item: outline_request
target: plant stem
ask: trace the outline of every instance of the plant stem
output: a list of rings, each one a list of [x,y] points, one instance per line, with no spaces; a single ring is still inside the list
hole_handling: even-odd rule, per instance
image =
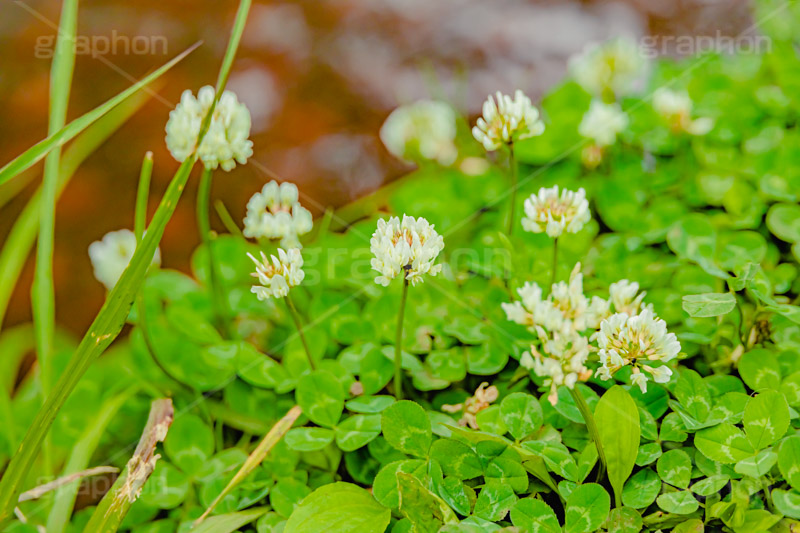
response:
[[[606,468],[606,457],[600,439],[598,430],[592,413],[588,405],[577,387],[568,389],[585,422],[591,439],[595,444],[600,462],[598,474],[598,481],[604,477]]]
[[[551,286],[556,283],[557,277],[558,255],[558,247],[557,245],[558,241],[558,237],[554,238],[553,253],[552,278],[551,276]]]
[[[395,366],[394,383],[395,395],[398,400],[403,398],[402,383],[402,347],[403,329],[404,315],[407,299],[408,285],[407,272],[404,268],[403,275],[403,287],[396,331],[395,346]]]
[[[198,188],[197,207],[197,222],[202,242],[207,252],[208,262],[209,284],[215,315],[224,329],[228,329],[228,322],[229,316],[227,303],[219,282],[212,244],[212,240],[209,216],[209,204],[213,170],[204,168]]]
[[[511,179],[511,201],[508,225],[507,232],[510,237],[513,232],[515,216],[515,211],[518,183],[518,172],[513,143],[508,143],[509,151],[509,167]]]
[[[296,327],[307,357],[311,370],[317,370],[303,330],[302,321],[289,293],[285,298],[286,303]]]

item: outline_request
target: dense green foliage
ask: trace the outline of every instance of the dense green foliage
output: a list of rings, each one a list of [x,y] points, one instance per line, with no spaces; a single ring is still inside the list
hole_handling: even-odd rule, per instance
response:
[[[274,252],[274,244],[249,242],[236,232],[219,236],[196,251],[191,275],[165,269],[150,270],[129,317],[129,335],[90,367],[58,414],[51,431],[49,451],[28,474],[26,488],[68,464],[125,464],[145,422],[151,399],[170,396],[176,414],[154,472],[123,522],[122,530],[150,533],[186,531],[224,489],[264,435],[295,404],[304,413],[254,470],[223,497],[197,531],[318,532],[470,532],[504,530],[585,533],[596,531],[793,531],[800,522],[800,389],[800,204],[800,65],[794,46],[781,40],[777,26],[771,50],[759,55],[705,55],[680,63],[656,63],[650,86],[686,87],[694,102],[696,115],[714,119],[714,128],[703,137],[674,132],[642,97],[621,100],[631,123],[595,170],[584,168],[577,128],[591,97],[571,80],[553,89],[541,102],[546,132],[514,146],[521,171],[514,233],[505,234],[510,184],[503,154],[476,176],[429,163],[370,197],[322,217],[302,240],[306,280],[292,291],[316,369],[311,369],[290,312],[281,300],[258,301],[251,291],[253,266],[246,253]],[[500,303],[512,301],[525,280],[548,288],[552,279],[565,280],[580,261],[586,295],[607,294],[609,285],[623,278],[638,282],[655,310],[681,342],[681,351],[668,384],[649,383],[646,394],[631,384],[629,368],[619,371],[611,382],[593,379],[576,387],[594,414],[607,465],[603,469],[576,399],[562,386],[554,406],[540,377],[518,364],[535,339],[532,332],[507,320]],[[374,284],[369,242],[378,218],[405,213],[428,219],[444,237],[443,273],[409,289],[403,334],[404,400],[396,401],[393,388],[395,329],[402,288],[398,279],[387,288]],[[3,423],[0,427],[0,464],[6,464],[43,401],[41,379],[32,375],[10,396],[13,377],[32,342],[32,329],[22,325],[0,335]],[[553,184],[569,189],[585,188],[593,218],[580,232],[559,237],[555,274],[552,238],[521,231],[521,199]],[[467,401],[484,381],[497,388],[499,398],[476,415],[476,429],[460,426],[458,415],[442,407]],[[19,506],[31,523],[46,523],[55,498],[48,496]],[[56,340],[52,371],[58,376],[78,343],[64,335]],[[486,157],[463,123],[457,142],[461,156]],[[94,509],[77,510],[63,531],[82,531]],[[224,303],[221,312],[210,286],[209,264],[214,264]],[[33,526],[15,522],[8,531],[36,531]]]

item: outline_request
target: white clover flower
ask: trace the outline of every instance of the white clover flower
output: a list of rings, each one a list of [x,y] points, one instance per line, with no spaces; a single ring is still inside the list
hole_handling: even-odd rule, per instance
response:
[[[586,200],[584,188],[581,188],[576,192],[563,189],[559,195],[559,188],[557,185],[551,188],[541,188],[537,195],[531,195],[524,203],[525,216],[521,219],[524,230],[536,233],[546,232],[550,237],[557,238],[565,231],[572,233],[579,232],[591,218],[588,201]]]
[[[692,101],[688,94],[684,91],[674,91],[668,88],[658,88],[653,95],[653,109],[668,122],[673,131],[681,131],[686,132],[692,135],[704,135],[712,129],[713,125],[713,120],[709,118],[691,119],[693,105]]]
[[[252,286],[251,291],[262,301],[272,298],[282,298],[287,296],[290,289],[300,284],[304,280],[303,260],[300,249],[294,248],[287,251],[277,248],[278,257],[272,255],[269,259],[262,251],[260,260],[248,253],[248,255],[255,264],[256,270],[252,275],[258,279],[258,285]]]
[[[109,290],[113,289],[133,256],[137,245],[135,234],[127,228],[107,233],[100,241],[93,242],[89,247],[89,255],[94,271],[95,278],[99,281]],[[157,248],[150,266],[159,266],[161,260],[159,248]]]
[[[592,140],[597,147],[604,148],[613,145],[616,141],[617,135],[623,131],[628,125],[628,118],[627,114],[623,112],[618,104],[606,104],[598,100],[593,100],[588,111],[584,115],[578,129],[580,135],[588,139]]]
[[[650,373],[656,382],[667,382],[672,372],[667,366],[660,366],[656,368],[643,363],[651,361],[668,362],[676,357],[680,351],[681,347],[674,333],[668,333],[666,323],[656,317],[651,309],[647,308],[632,316],[625,313],[617,313],[601,322],[597,337],[601,365],[596,375],[602,379],[607,380],[622,367],[629,365],[633,367],[635,375],[640,373],[640,368]],[[636,384],[646,390],[646,377],[636,377]]]
[[[591,94],[598,97],[611,98],[630,93],[637,88],[637,83],[645,77],[647,64],[635,41],[628,38],[618,38],[605,43],[587,45],[581,53],[574,56],[569,60],[569,70],[575,81]]]
[[[539,116],[537,108],[532,105],[531,100],[520,90],[516,90],[514,99],[497,91],[496,100],[490,95],[484,103],[482,117],[478,118],[476,126],[472,130],[474,138],[483,145],[487,151],[497,150],[503,145],[508,145],[516,141],[540,135],[544,132],[545,127]]]
[[[434,161],[446,166],[452,164],[456,159],[458,153],[454,142],[457,134],[456,115],[452,108],[445,103],[437,101],[423,100],[396,108],[385,121],[380,130],[380,137],[389,152],[401,159],[411,161],[421,159]]]
[[[280,244],[283,248],[300,248],[300,243],[298,237],[309,232],[314,227],[311,213],[298,202],[298,190],[295,184],[287,182],[279,184],[273,180],[266,184],[259,193],[254,194],[248,202],[243,233],[245,237],[254,238],[281,239]]]
[[[207,169],[215,169],[220,165],[224,171],[231,171],[237,164],[245,164],[248,158],[252,156],[252,143],[249,138],[251,123],[250,114],[246,106],[238,101],[236,95],[230,91],[224,91],[214,110],[208,130],[197,150],[198,157]],[[197,99],[189,89],[183,92],[180,103],[170,114],[166,127],[166,141],[168,149],[177,161],[182,162],[195,151],[197,138],[206,115],[214,102],[215,90],[212,86],[205,86],[198,91]]]
[[[550,339],[545,332],[540,332],[540,340],[542,340],[542,351],[537,350],[535,346],[531,346],[531,351],[523,353],[520,360],[521,366],[533,371],[536,375],[546,378],[544,384],[551,387],[547,398],[554,406],[558,401],[557,390],[560,385],[564,385],[571,389],[580,381],[585,382],[591,377],[592,371],[585,366],[586,361],[590,353],[590,349],[587,338],[573,331],[562,334],[556,332]]]
[[[517,291],[522,300],[510,303],[501,303],[502,308],[506,314],[508,320],[532,328],[539,326],[548,329],[559,329],[563,323],[563,316],[550,300],[542,299],[542,290],[537,283],[526,282]]]
[[[413,285],[423,281],[423,274],[429,274],[434,276],[440,272],[442,266],[432,264],[444,247],[443,238],[435,231],[434,226],[422,217],[416,218],[404,215],[402,221],[397,217],[392,217],[387,221],[383,219],[378,220],[377,229],[373,234],[370,243],[374,257],[371,261],[372,268],[381,274],[374,281],[383,286],[388,286],[389,282],[401,273],[405,271],[405,278]]]

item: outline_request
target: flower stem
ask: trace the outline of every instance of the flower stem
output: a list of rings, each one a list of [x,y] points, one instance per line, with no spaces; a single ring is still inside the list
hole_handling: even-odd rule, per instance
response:
[[[552,269],[551,286],[556,283],[557,278],[558,256],[558,248],[557,244],[559,239],[556,237],[553,242],[554,242],[553,249],[553,262]]]
[[[207,252],[208,261],[209,283],[214,311],[218,321],[227,329],[229,315],[227,307],[227,301],[220,286],[212,245],[212,240],[209,216],[209,206],[212,177],[213,173],[212,169],[203,169],[198,189],[197,206],[197,222],[202,242]]]
[[[515,216],[515,211],[518,183],[518,172],[513,143],[508,143],[509,151],[509,167],[511,179],[511,203],[508,224],[507,233],[510,237],[513,232]]]
[[[403,272],[404,277],[402,294],[396,331],[395,348],[395,366],[394,383],[395,395],[398,400],[403,398],[402,381],[402,348],[403,326],[405,308],[407,299],[408,285],[407,273],[405,269]]]
[[[296,327],[299,336],[307,357],[311,370],[317,370],[314,362],[305,336],[301,319],[293,302],[289,294],[285,298],[286,303]]]
[[[591,439],[595,444],[600,462],[598,474],[598,481],[604,477],[606,468],[606,457],[603,449],[594,417],[588,405],[577,387],[568,389],[585,422]]]

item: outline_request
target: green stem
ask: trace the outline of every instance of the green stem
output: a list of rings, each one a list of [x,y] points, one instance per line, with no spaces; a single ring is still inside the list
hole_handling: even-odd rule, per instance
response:
[[[227,230],[227,231],[233,235],[244,238],[242,232],[221,200],[215,200],[214,205],[215,209],[220,219]]]
[[[198,189],[196,217],[202,243],[206,250],[208,259],[208,268],[209,284],[214,312],[219,323],[224,329],[228,329],[228,320],[230,316],[226,300],[220,284],[212,244],[212,237],[209,218],[209,204],[213,170],[205,168],[202,173]]]
[[[513,143],[508,143],[509,151],[509,167],[511,179],[511,201],[508,225],[507,232],[510,237],[513,233],[515,215],[515,211],[518,183],[518,172]]]
[[[595,444],[600,462],[598,474],[598,481],[604,477],[607,463],[605,454],[603,449],[594,417],[588,405],[577,387],[568,389],[585,422],[591,439]]]
[[[395,395],[397,399],[403,399],[402,380],[402,343],[404,315],[406,305],[408,288],[409,283],[407,277],[407,272],[405,268],[403,271],[403,285],[402,294],[396,330],[395,345],[395,366],[394,383]]]
[[[141,165],[139,184],[137,190],[134,227],[134,231],[138,245],[142,239],[146,225],[147,208],[150,186],[153,164],[153,152],[146,152]]]
[[[305,336],[301,319],[297,310],[289,294],[286,295],[285,300],[291,316],[294,322],[306,354],[311,370],[316,370],[316,368],[310,349]]]
[[[557,244],[558,242],[558,238],[554,238],[553,253],[552,278],[551,276],[551,286],[556,283],[557,278],[558,256],[558,248]]]

